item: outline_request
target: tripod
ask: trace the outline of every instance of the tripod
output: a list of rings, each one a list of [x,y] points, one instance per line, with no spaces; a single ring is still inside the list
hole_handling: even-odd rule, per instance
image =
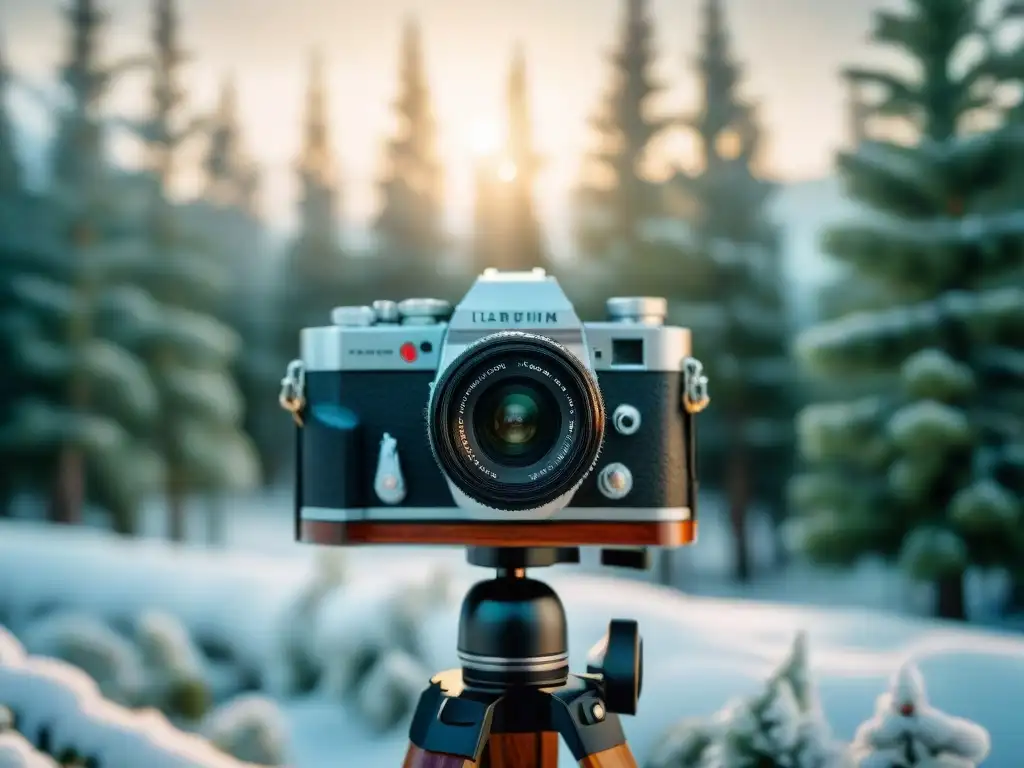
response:
[[[435,675],[418,702],[410,729],[410,743],[402,768],[558,768],[559,738],[564,740],[581,768],[638,768],[628,747],[618,714],[635,714],[642,683],[642,642],[635,621],[613,620],[605,637],[592,649],[584,676],[569,673],[566,618],[560,598],[548,585],[526,577],[525,569],[579,561],[579,548],[470,548],[468,554],[469,563],[497,570],[496,578],[474,584],[463,600],[458,631],[458,653],[462,667]]]

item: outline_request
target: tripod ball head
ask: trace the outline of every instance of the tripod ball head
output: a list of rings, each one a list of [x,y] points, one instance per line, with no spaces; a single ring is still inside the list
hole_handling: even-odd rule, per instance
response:
[[[606,706],[610,712],[626,715],[636,714],[642,688],[643,668],[643,644],[637,621],[615,619],[610,621],[607,633],[588,653],[587,673],[601,676]]]

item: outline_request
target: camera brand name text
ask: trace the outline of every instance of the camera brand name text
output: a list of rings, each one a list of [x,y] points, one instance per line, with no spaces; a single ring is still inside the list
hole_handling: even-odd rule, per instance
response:
[[[472,311],[471,316],[471,323],[488,324],[492,323],[513,324],[533,323],[538,324],[553,324],[558,323],[558,313],[554,311],[515,311],[511,312],[503,311]]]

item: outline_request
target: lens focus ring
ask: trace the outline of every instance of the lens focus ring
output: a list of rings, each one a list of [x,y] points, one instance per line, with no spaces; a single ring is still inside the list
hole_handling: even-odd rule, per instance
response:
[[[578,358],[549,338],[508,330],[488,336],[469,346],[444,372],[433,387],[427,416],[428,438],[436,460],[444,474],[462,493],[484,506],[505,511],[525,511],[541,507],[574,490],[594,466],[603,440],[605,411],[595,377]]]

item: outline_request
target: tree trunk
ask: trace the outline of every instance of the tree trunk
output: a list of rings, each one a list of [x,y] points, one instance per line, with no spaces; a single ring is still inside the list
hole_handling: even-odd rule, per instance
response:
[[[935,585],[936,594],[935,613],[938,618],[962,621],[967,621],[963,572],[943,577],[937,581]]]
[[[205,519],[206,523],[206,541],[209,546],[224,547],[226,540],[226,535],[223,503],[218,494],[210,494],[206,499]]]
[[[187,534],[185,496],[183,486],[174,470],[170,470],[166,489],[167,517],[167,536],[169,541],[177,543],[185,543]]]
[[[774,507],[771,511],[771,519],[773,542],[773,566],[775,570],[780,571],[784,570],[790,563],[790,556],[785,539],[784,532],[784,526],[786,519],[784,511],[785,507],[780,504]]]
[[[1024,613],[1024,572],[1011,573],[1011,580],[1005,613],[1008,614],[1019,614]]]
[[[131,507],[123,506],[119,505],[117,509],[110,509],[111,529],[116,534],[127,537],[135,537],[137,534],[137,524],[138,514],[137,510]]]
[[[51,500],[49,520],[55,524],[74,525],[80,524],[85,493],[85,477],[84,458],[79,448],[66,446],[59,451],[56,476]]]
[[[738,414],[734,414],[731,420],[731,430],[732,438],[729,442],[730,454],[727,459],[726,482],[726,489],[732,533],[734,561],[734,579],[741,583],[747,583],[752,579],[748,535],[748,510],[750,498],[750,479],[746,448],[743,435],[743,420]]]

